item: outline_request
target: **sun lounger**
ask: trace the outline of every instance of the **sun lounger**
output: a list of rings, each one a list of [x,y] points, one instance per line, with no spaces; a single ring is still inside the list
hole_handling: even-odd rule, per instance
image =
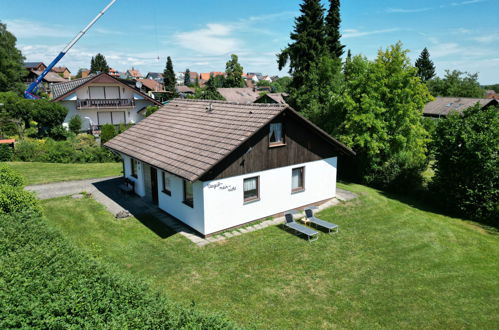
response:
[[[285,225],[284,223],[285,228],[293,229],[295,231],[299,233],[307,236],[307,238],[310,242],[318,239],[318,232],[314,230],[299,224],[298,223],[294,221],[293,215],[290,213],[286,213],[285,216]]]
[[[337,233],[339,230],[339,226],[335,224],[331,223],[315,217],[313,215],[313,211],[310,209],[305,209],[305,213],[307,221],[316,226],[318,226],[327,229],[330,233],[333,232]]]

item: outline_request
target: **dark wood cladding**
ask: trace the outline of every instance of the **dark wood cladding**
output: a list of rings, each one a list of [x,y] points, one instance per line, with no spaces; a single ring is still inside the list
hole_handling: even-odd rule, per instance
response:
[[[286,110],[272,122],[282,122],[284,131],[285,141],[285,145],[272,147],[269,147],[269,125],[266,125],[247,141],[214,167],[200,179],[203,181],[225,178],[235,176],[271,169],[339,156],[340,152],[339,148],[327,140],[295,114]]]

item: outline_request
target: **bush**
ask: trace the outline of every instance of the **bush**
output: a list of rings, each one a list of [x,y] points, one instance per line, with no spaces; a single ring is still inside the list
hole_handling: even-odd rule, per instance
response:
[[[13,215],[0,215],[0,308],[0,328],[36,328],[145,329],[235,329],[235,325],[222,316],[200,312],[192,307],[185,307],[177,304],[165,297],[151,291],[146,284],[107,267],[95,260],[91,259],[71,245],[57,230],[48,227],[43,218],[27,213]]]
[[[13,156],[13,151],[11,146],[6,144],[1,144],[0,147],[0,161],[11,161]]]
[[[38,201],[33,193],[25,190],[20,187],[12,186],[4,184],[5,185],[0,185],[0,214],[6,214],[24,212],[28,211],[33,212],[37,214],[41,214],[41,209]]]
[[[145,117],[147,117],[151,115],[156,112],[159,108],[158,106],[150,106],[146,107]]]
[[[440,122],[436,130],[434,139],[435,151],[435,175],[429,187],[435,196],[442,205],[454,213],[458,213],[479,221],[499,226],[499,162],[498,158],[499,150],[499,113],[498,108],[490,108],[482,111],[478,105],[465,111],[463,115],[452,114]]]
[[[82,125],[82,120],[80,116],[79,115],[73,116],[69,122],[69,130],[76,134],[77,134],[80,132]]]
[[[15,145],[14,160],[34,162],[69,163],[94,163],[113,162],[120,161],[118,157],[108,150],[99,146],[96,142],[93,136],[86,134],[80,134],[63,141],[55,141],[51,139],[40,140],[28,139],[22,141]]]
[[[115,137],[117,134],[116,130],[114,126],[110,124],[104,124],[101,129],[101,133],[100,137],[101,139],[101,143],[103,144]]]
[[[23,176],[19,173],[6,164],[0,164],[0,185],[6,185],[14,187],[23,187],[25,184],[25,180]]]

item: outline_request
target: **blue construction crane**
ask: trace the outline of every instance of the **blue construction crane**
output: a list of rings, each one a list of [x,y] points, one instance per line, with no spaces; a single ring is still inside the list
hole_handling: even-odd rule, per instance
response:
[[[58,55],[48,66],[43,72],[35,81],[30,84],[24,93],[24,97],[28,99],[38,99],[39,97],[35,95],[39,85],[45,77],[51,70],[64,56],[74,45],[78,41],[96,22],[117,0],[113,0],[84,28],[84,29],[75,36],[71,41]]]

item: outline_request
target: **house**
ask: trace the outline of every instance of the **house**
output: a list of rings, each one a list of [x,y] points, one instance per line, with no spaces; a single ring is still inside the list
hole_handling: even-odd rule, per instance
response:
[[[196,72],[189,71],[191,72],[189,72],[190,80],[191,84],[195,84],[196,80],[199,80],[199,74]],[[187,72],[183,72],[185,78],[185,73]],[[184,82],[185,81],[182,81],[182,85]]]
[[[469,108],[475,106],[478,102],[482,109],[491,106],[498,104],[498,100],[481,98],[472,98],[450,97],[436,97],[435,100],[430,102],[425,105],[423,112],[423,116],[428,117],[432,117],[436,118],[448,116],[450,112],[454,112],[456,111],[460,113]]]
[[[354,152],[330,136],[285,104],[242,104],[220,101],[175,99],[150,116],[106,143],[105,147],[121,155],[124,163],[124,176],[134,183],[134,192],[192,228],[203,236],[209,236],[218,232],[281,213],[288,210],[328,201],[336,195],[336,177],[338,156],[353,155]]]
[[[111,68],[109,68],[108,74],[113,77],[119,78],[120,76],[120,72],[118,70]]]
[[[226,101],[240,103],[253,103],[260,95],[254,88],[217,88],[217,91],[224,97]]]
[[[24,67],[29,71],[41,71],[43,72],[47,67],[43,62],[24,62]]]
[[[132,66],[132,69],[127,70],[124,76],[124,79],[136,79],[143,78],[143,77],[139,70],[135,70]],[[120,77],[121,78],[122,78],[121,74]]]
[[[163,75],[162,73],[154,72],[148,72],[147,76],[146,74],[146,79],[151,79],[156,81],[162,84],[163,84]]]
[[[161,103],[153,99],[136,88],[106,73],[101,73],[96,75],[91,75],[85,78],[77,79],[67,82],[52,85],[53,102],[58,102],[69,110],[63,124],[66,127],[73,116],[79,115],[83,121],[82,131],[91,131],[95,134],[99,134],[100,126],[106,124],[111,124],[116,125],[123,124],[136,123],[143,119],[143,116],[138,112],[150,105],[161,105]]]
[[[38,87],[38,90],[44,93],[50,93],[50,85],[52,84],[65,82],[68,81],[56,73],[49,71],[44,77]],[[43,72],[43,71],[30,70],[26,76],[25,75],[24,82],[28,84],[29,84],[35,81]]]
[[[85,78],[89,76],[90,74],[90,70],[88,69],[81,69],[81,78]]]
[[[491,99],[499,99],[499,94],[497,94],[495,90],[487,90],[485,93],[485,97]]]
[[[287,104],[286,99],[289,95],[286,93],[266,93],[255,100],[254,103],[266,103],[283,104]]]
[[[210,73],[200,73],[199,80],[206,81],[208,81],[210,78],[211,77]]]
[[[180,85],[182,86],[176,86],[176,90],[178,94],[182,97],[186,97],[187,95],[191,95],[195,94],[195,89],[184,85]]]
[[[71,74],[70,70],[66,67],[62,66],[58,67],[53,67],[51,71],[57,74],[66,79],[70,79],[71,78]]]
[[[164,89],[163,84],[158,82],[158,81],[150,79],[137,79],[137,83],[138,81],[142,85],[141,90],[146,93],[151,92],[159,92],[164,91]]]

